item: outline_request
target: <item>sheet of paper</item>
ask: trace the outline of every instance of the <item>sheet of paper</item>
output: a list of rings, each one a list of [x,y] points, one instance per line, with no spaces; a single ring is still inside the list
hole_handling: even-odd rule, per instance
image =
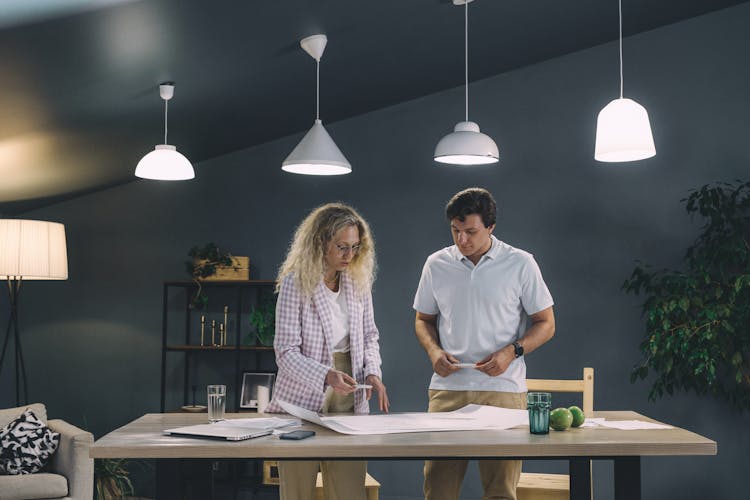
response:
[[[218,425],[224,427],[235,427],[249,429],[277,429],[300,425],[300,421],[296,419],[273,417],[268,418],[257,418],[231,419],[223,420],[212,425]]]
[[[601,425],[605,427],[623,430],[639,430],[662,429],[670,429],[674,427],[668,425],[636,420],[631,420],[613,421],[605,420]]]
[[[618,421],[608,420],[604,418],[587,418],[581,427],[596,428],[609,428],[623,430],[639,430],[662,429],[670,429],[674,427],[668,425],[636,420],[622,420]]]
[[[453,412],[437,413],[422,412],[379,415],[320,416],[316,413],[285,402],[279,402],[283,409],[293,415],[344,434],[360,435],[440,431],[471,430],[502,430],[529,423],[527,410],[515,410],[478,405],[469,405]]]

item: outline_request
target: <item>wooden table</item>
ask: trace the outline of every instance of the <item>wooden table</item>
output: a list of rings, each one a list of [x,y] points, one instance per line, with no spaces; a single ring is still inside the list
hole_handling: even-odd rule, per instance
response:
[[[303,427],[317,431],[315,437],[300,441],[286,441],[270,436],[235,442],[165,436],[161,433],[164,429],[206,422],[206,414],[147,414],[97,440],[91,449],[90,457],[97,458],[210,459],[263,458],[268,459],[337,459],[398,460],[456,458],[479,459],[487,458],[552,459],[570,461],[571,499],[589,498],[591,489],[590,459],[613,459],[615,467],[615,499],[641,499],[641,456],[714,455],[718,452],[716,442],[683,429],[625,431],[599,428],[572,429],[564,432],[551,431],[549,435],[531,435],[526,427],[502,431],[457,431],[356,436],[343,435],[305,422]],[[601,412],[591,415],[611,420],[653,420],[631,411]],[[228,414],[226,418],[248,418],[256,414]]]

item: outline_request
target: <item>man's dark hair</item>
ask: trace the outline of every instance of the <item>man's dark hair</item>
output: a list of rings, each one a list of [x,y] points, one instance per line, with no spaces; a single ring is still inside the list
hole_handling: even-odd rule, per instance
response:
[[[452,197],[446,206],[446,217],[449,222],[456,218],[463,222],[468,215],[475,214],[479,214],[486,228],[496,223],[496,203],[490,192],[482,188],[469,188],[459,192]]]

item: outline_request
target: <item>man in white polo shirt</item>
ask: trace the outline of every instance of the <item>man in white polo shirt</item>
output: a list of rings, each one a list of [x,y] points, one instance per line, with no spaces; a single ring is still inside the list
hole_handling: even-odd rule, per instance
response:
[[[470,188],[456,194],[445,207],[455,245],[440,250],[429,256],[424,266],[413,306],[416,311],[415,330],[418,339],[430,358],[434,371],[429,388],[429,412],[451,411],[472,403],[519,409],[526,409],[526,369],[523,357],[551,339],[555,330],[552,298],[532,255],[498,240],[492,235],[496,220],[496,203],[489,191],[479,188]],[[425,500],[457,500],[467,465],[466,460],[425,461]],[[516,499],[516,489],[521,469],[521,461],[483,461],[478,462],[485,499]],[[471,367],[458,367],[469,362]]]

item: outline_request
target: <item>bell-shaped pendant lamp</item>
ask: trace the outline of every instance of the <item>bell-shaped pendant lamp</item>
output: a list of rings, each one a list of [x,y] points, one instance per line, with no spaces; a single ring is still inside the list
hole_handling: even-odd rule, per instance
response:
[[[317,34],[301,40],[300,45],[316,62],[316,118],[312,127],[295,148],[282,163],[282,170],[292,173],[310,175],[339,175],[351,173],[351,165],[341,152],[323,125],[319,115],[319,80],[320,60],[324,52],[327,42],[327,35]]]
[[[165,101],[164,144],[156,145],[154,150],[144,156],[137,165],[135,172],[136,177],[148,179],[173,181],[178,180],[187,180],[195,177],[194,168],[188,159],[176,150],[176,147],[167,143],[168,119],[168,101],[174,96],[174,82],[165,82],[159,86],[161,98]]]
[[[620,68],[620,97],[612,101],[600,111],[597,121],[597,125],[595,149],[595,160],[603,162],[626,162],[640,160],[655,156],[656,152],[649,119],[646,109],[635,101],[623,97],[622,26],[622,1],[618,0],[619,10],[619,46]]]
[[[497,163],[499,159],[499,150],[493,139],[481,132],[477,123],[469,121],[468,116],[468,5],[472,0],[453,0],[454,5],[464,5],[465,15],[465,120],[456,124],[453,132],[443,137],[436,146],[434,154],[434,160],[439,163],[466,166],[479,165]]]

